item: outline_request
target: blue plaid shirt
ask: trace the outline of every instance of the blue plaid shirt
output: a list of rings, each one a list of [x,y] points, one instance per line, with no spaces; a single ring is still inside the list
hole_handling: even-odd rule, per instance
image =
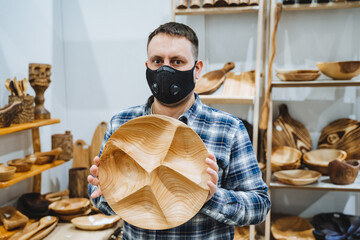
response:
[[[263,181],[251,143],[244,125],[240,120],[229,114],[212,108],[202,103],[197,94],[196,101],[179,119],[193,129],[201,138],[209,151],[215,155],[219,169],[218,190],[214,195],[202,208],[199,213],[187,222],[175,228],[164,230],[148,230],[139,228],[124,222],[123,240],[156,239],[205,239],[210,240],[233,239],[234,233],[234,226],[239,226],[262,223],[270,207],[270,199],[267,190],[267,186]],[[151,105],[154,98],[150,98],[147,104],[137,106],[124,110],[112,117],[104,138],[100,153],[113,132],[126,122],[137,117],[151,114]],[[94,205],[106,214],[115,214],[106,201],[105,197],[101,196],[93,200]],[[88,190],[90,194],[97,188],[89,184]]]

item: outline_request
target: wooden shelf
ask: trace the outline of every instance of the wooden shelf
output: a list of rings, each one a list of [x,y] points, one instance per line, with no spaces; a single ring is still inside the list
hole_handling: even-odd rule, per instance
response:
[[[13,124],[9,127],[4,128],[0,128],[0,136],[17,132],[30,129],[53,124],[60,123],[60,119],[54,118],[53,119],[39,120],[35,120],[34,122],[21,124]]]
[[[360,1],[355,1],[351,2],[345,1],[343,2],[337,2],[321,3],[301,4],[295,4],[283,5],[283,10],[286,11],[292,11],[321,10],[338,9],[355,8],[359,8],[360,6]]]
[[[345,185],[338,185],[331,183],[330,178],[329,176],[322,176],[317,182],[307,185],[298,186],[292,185],[284,184],[277,180],[276,180],[274,176],[272,176],[272,180],[269,186],[273,189],[290,189],[288,188],[294,189],[315,190],[339,191],[349,191],[360,192],[360,179],[359,175],[353,184]]]
[[[254,99],[253,97],[249,98],[245,98],[229,96],[213,95],[199,95],[202,102],[206,104],[248,104],[252,104],[254,103]]]
[[[245,6],[241,7],[219,7],[207,8],[187,9],[176,9],[175,11],[175,15],[207,15],[226,14],[235,14],[249,12],[256,12],[259,10],[259,6]]]
[[[339,80],[319,79],[321,80],[309,81],[275,81],[272,83],[272,87],[279,87],[277,88],[284,87],[339,87],[356,86],[360,86],[360,81],[359,79],[347,80]]]
[[[53,168],[62,164],[66,162],[63,160],[56,160],[52,163],[51,163],[40,165],[33,165],[30,171],[24,172],[17,172],[15,173],[13,178],[8,181],[4,182],[0,182],[0,189],[8,187],[14,184],[26,179],[30,177],[32,177],[46,170]]]

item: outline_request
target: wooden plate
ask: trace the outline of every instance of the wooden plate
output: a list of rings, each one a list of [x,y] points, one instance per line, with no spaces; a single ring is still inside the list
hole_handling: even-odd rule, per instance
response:
[[[49,205],[49,209],[59,214],[73,214],[78,213],[83,211],[89,207],[90,203],[89,199],[85,198],[70,198],[68,199],[64,199],[54,202]]]
[[[285,170],[279,171],[274,173],[275,178],[280,181],[286,184],[295,185],[303,185],[310,184],[316,181],[322,176],[321,173],[313,170],[312,170],[292,169],[294,170]]]
[[[341,62],[321,62],[316,64],[320,71],[327,76],[333,79],[338,80],[349,80],[356,76],[360,74],[360,61],[343,61]]]
[[[302,218],[297,216],[287,216],[289,217],[284,217],[277,220],[272,224],[271,229],[272,235],[273,235],[275,239],[284,239],[291,240],[289,239],[306,240],[315,240],[315,238],[312,233],[314,229],[312,225],[309,222]]]
[[[57,215],[61,221],[66,222],[70,222],[72,219],[85,216],[89,215],[92,211],[92,210],[89,206],[88,208],[74,214],[66,215],[59,214]]]
[[[345,161],[347,155],[345,151],[337,149],[317,149],[319,150],[315,150],[305,153],[303,157],[304,162],[308,168],[321,172],[324,175],[328,175],[328,164],[332,161],[334,160]]]
[[[95,215],[86,216],[82,217],[78,217],[71,220],[71,223],[76,227],[80,229],[87,230],[96,230],[105,229],[113,226],[116,222],[120,220],[120,217],[116,215],[108,216],[107,216],[103,214],[97,214]]]
[[[311,81],[315,80],[321,75],[318,70],[276,70],[277,74],[276,75],[280,80],[285,81]]]
[[[222,93],[223,96],[240,96],[243,98],[249,98],[254,97],[255,87],[255,71],[251,71],[247,72],[244,72],[238,75],[235,75],[235,74],[231,72],[227,73],[226,78],[224,83],[224,87]]]
[[[99,179],[102,192],[110,206],[121,218],[133,225],[147,229],[166,229],[178,226],[186,222],[198,212],[204,204],[209,193],[207,183],[209,176],[206,172],[207,166],[205,162],[208,152],[200,137],[189,127],[176,119],[160,115],[150,115],[136,118],[124,124],[114,132],[106,144],[100,160],[99,173]]]

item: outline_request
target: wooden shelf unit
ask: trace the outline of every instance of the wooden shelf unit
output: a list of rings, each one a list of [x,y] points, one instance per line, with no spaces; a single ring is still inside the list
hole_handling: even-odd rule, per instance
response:
[[[230,96],[212,95],[199,95],[202,102],[206,104],[254,104],[254,97],[250,98],[242,98],[234,96]]]
[[[175,11],[175,15],[206,15],[227,14],[236,14],[250,12],[256,12],[259,10],[259,6],[240,6],[238,7],[222,7],[202,8],[198,8],[190,9],[192,8],[184,9],[176,9]]]
[[[293,11],[322,10],[338,9],[355,8],[360,8],[360,1],[356,1],[348,2],[350,1],[345,1],[343,2],[337,2],[321,3],[301,4],[293,4],[283,5],[283,10],[286,11]]]
[[[272,83],[272,87],[282,88],[283,87],[341,87],[356,86],[360,86],[360,81],[359,79],[347,80],[334,80],[322,79],[324,80],[306,81],[275,81]]]
[[[39,127],[60,123],[60,119],[54,118],[53,119],[35,120],[34,122],[21,124],[12,124],[11,126],[4,128],[0,128],[0,136],[27,130],[31,130],[32,134],[33,152],[41,152],[41,147],[40,138]],[[15,173],[14,177],[8,181],[4,182],[0,182],[0,189],[8,187],[16,183],[26,179],[30,177],[34,177],[33,184],[33,192],[41,192],[41,173],[46,170],[61,165],[66,161],[61,160],[57,160],[52,163],[41,165],[33,165],[31,170],[29,172],[19,173]]]

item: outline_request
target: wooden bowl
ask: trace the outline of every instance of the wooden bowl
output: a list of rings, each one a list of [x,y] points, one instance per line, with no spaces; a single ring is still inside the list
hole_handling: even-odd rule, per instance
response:
[[[277,74],[276,75],[280,80],[285,81],[311,81],[315,80],[321,75],[318,70],[276,70]]]
[[[33,192],[29,193],[26,193],[22,195],[21,196],[18,200],[17,207],[17,209],[28,217],[31,218],[39,218],[48,215],[49,210],[48,207],[50,202],[45,199],[44,196],[39,193]]]
[[[345,161],[347,155],[345,151],[337,149],[317,149],[319,150],[315,150],[308,152],[306,152],[303,156],[304,163],[305,163],[308,168],[314,170],[318,171],[324,175],[328,175],[328,166],[330,162],[336,159],[340,161]]]
[[[300,217],[296,216],[288,216],[286,217],[280,218],[275,221],[271,226],[271,230],[272,234],[275,239],[289,240],[293,239],[304,240],[315,240],[314,236],[313,236],[312,232],[314,229],[312,225],[306,220]]]
[[[333,161],[328,164],[328,169],[331,182],[335,184],[343,185],[352,184],[355,180],[357,178],[360,166],[360,165],[359,161],[355,160],[349,160],[344,162],[336,160]]]
[[[286,146],[278,146],[280,147],[276,147],[272,148],[271,161],[271,168],[273,172],[277,171],[284,170],[296,169],[300,167],[301,163],[301,155],[302,155],[300,151],[294,148]]]
[[[205,160],[208,156],[208,152],[200,137],[190,128],[179,120],[161,115],[150,115],[136,118],[124,124],[114,132],[105,145],[100,161],[99,172],[99,180],[102,192],[108,203],[118,216],[133,225],[146,229],[166,229],[178,226],[186,222],[197,214],[206,201],[209,191],[207,184],[209,177],[206,171],[207,167]]]
[[[54,202],[49,205],[49,209],[59,214],[73,214],[81,212],[89,208],[90,203],[89,199],[85,198],[70,198],[68,199],[64,199]]]
[[[66,222],[70,222],[72,219],[85,216],[89,215],[92,211],[93,210],[89,207],[86,209],[85,209],[80,212],[73,214],[69,214],[65,215],[61,214],[57,214],[57,215],[61,221]]]
[[[0,182],[2,182],[10,180],[12,177],[13,179],[14,174],[16,170],[16,167],[12,166],[6,166],[0,165]]]
[[[321,173],[313,170],[312,170],[292,169],[294,170],[285,170],[279,171],[274,173],[275,178],[280,181],[286,184],[293,185],[306,185],[315,182],[322,176]]]
[[[30,170],[33,164],[34,163],[30,161],[25,158],[26,159],[14,159],[7,162],[8,167],[9,166],[13,166],[16,167],[16,172],[26,172]]]
[[[316,64],[320,71],[327,76],[333,79],[338,80],[349,80],[356,76],[360,74],[360,61],[344,61],[342,62],[321,62]]]
[[[55,160],[57,160],[58,156],[64,151],[59,147],[47,152],[35,152],[36,159],[34,163],[38,165],[47,164],[47,163],[51,163]]]
[[[113,226],[116,222],[120,220],[120,217],[116,215],[108,216],[107,216],[103,214],[97,214],[95,215],[86,216],[82,217],[78,217],[71,220],[71,223],[76,227],[80,229],[87,230],[97,230],[109,228]]]

